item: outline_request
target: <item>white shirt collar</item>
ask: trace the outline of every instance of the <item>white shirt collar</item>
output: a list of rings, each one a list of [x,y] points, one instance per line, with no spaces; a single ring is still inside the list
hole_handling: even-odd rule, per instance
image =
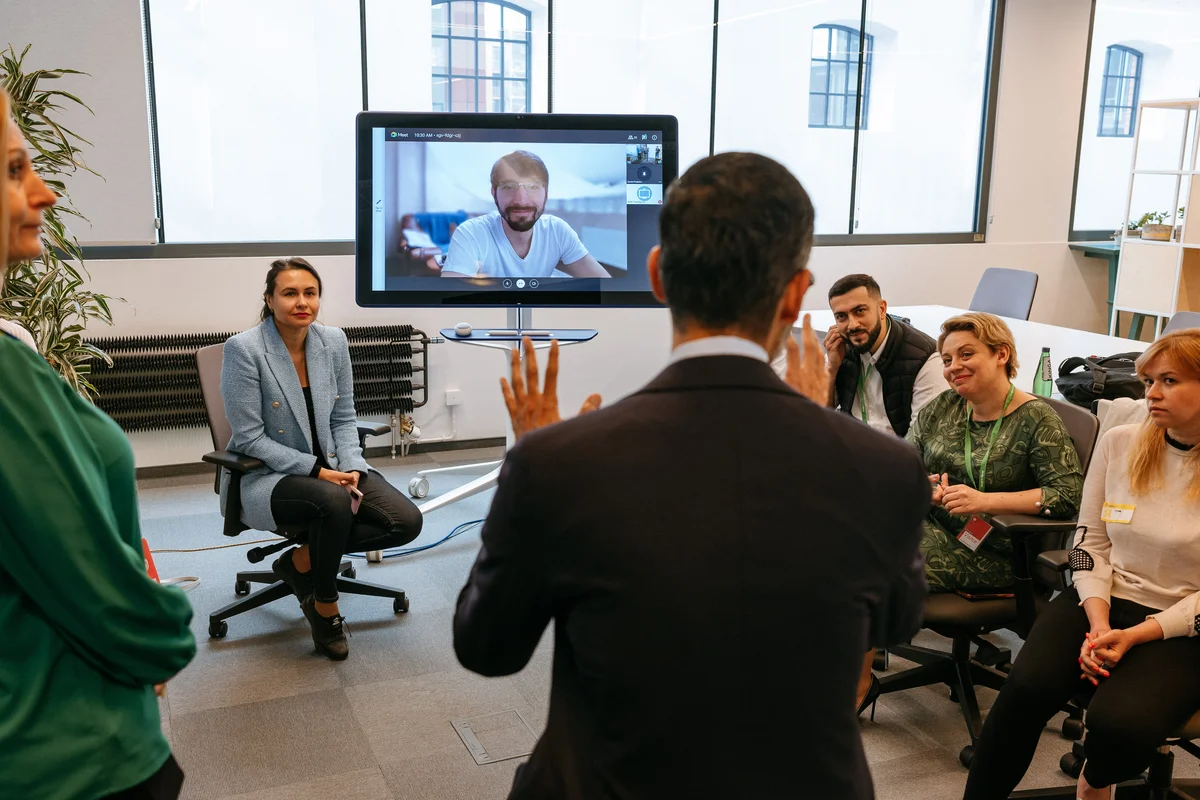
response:
[[[869,352],[860,354],[860,358],[864,366],[868,366],[876,364],[885,349],[887,341],[893,331],[894,325],[889,319],[886,325],[886,331],[883,336],[882,341],[878,343],[878,349],[874,352]]]
[[[765,363],[769,361],[767,350],[758,344],[738,336],[712,336],[684,343],[674,348],[669,359],[672,364],[685,359],[710,356],[731,355],[753,358]]]

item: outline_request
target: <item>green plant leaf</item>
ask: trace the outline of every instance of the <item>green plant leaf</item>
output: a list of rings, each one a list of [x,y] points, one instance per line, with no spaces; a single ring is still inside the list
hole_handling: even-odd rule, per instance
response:
[[[71,203],[67,186],[71,177],[81,170],[101,177],[85,163],[82,148],[92,143],[57,120],[66,107],[78,107],[95,114],[77,94],[45,85],[66,76],[87,76],[85,72],[68,68],[27,70],[24,61],[32,46],[27,44],[18,55],[11,43],[6,50],[0,50],[0,82],[12,99],[14,120],[31,149],[32,167],[60,197],[59,203],[43,212],[43,254],[35,260],[10,267],[0,294],[0,314],[21,323],[31,334],[45,358],[77,393],[94,400],[97,388],[86,378],[95,362],[113,363],[107,354],[82,339],[90,320],[112,325],[111,301],[125,301],[83,288],[90,275],[83,260],[82,249],[66,223],[67,219],[87,220]]]

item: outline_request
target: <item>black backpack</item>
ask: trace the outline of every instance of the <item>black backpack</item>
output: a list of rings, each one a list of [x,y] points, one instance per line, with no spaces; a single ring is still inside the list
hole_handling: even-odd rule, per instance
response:
[[[1128,352],[1102,358],[1094,357],[1086,358],[1074,357],[1064,360],[1059,367],[1059,376],[1055,383],[1065,399],[1074,404],[1089,408],[1095,400],[1124,398],[1141,399],[1145,393],[1145,386],[1136,375],[1135,360],[1142,354],[1135,352]]]

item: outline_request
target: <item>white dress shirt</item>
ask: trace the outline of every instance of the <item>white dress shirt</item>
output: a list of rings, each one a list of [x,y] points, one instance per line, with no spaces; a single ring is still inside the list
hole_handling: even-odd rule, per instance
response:
[[[860,354],[861,368],[867,375],[864,388],[867,402],[866,422],[873,428],[890,433],[895,433],[886,412],[882,378],[876,366],[879,357],[884,351],[888,337],[892,334],[894,326],[889,320],[887,332],[877,346],[874,352]],[[933,352],[922,366],[915,380],[913,391],[910,424],[914,421],[922,407],[935,397],[950,388],[943,376],[940,353]],[[861,393],[856,385],[851,411],[852,416],[862,421]]]
[[[675,363],[684,359],[709,356],[732,355],[752,358],[765,362],[769,361],[766,349],[752,341],[736,336],[712,336],[687,342],[674,348],[671,354],[669,363]]]

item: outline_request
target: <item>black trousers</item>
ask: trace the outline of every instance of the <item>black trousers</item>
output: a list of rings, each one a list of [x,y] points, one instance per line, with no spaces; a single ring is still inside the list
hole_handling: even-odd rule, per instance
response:
[[[279,481],[272,493],[271,510],[279,525],[307,525],[309,532],[308,538],[315,600],[322,602],[337,602],[336,580],[338,567],[344,554],[374,548],[371,541],[390,536],[395,540],[389,546],[405,545],[419,535],[423,522],[420,510],[376,471],[371,470],[368,475],[360,477],[358,489],[364,494],[357,514],[351,514],[351,496],[345,487],[321,479],[304,476],[288,476]]]
[[[108,796],[102,800],[176,800],[180,793],[184,776],[182,770],[171,754],[161,768],[149,778],[136,786]]]
[[[1096,688],[1080,678],[1079,652],[1090,627],[1075,588],[1057,597],[1037,620],[985,722],[972,762],[964,800],[1005,799],[1021,780],[1034,755],[1041,732],[1050,718],[1081,690],[1092,693],[1087,712],[1085,779],[1097,788],[1136,778],[1149,764],[1155,750],[1200,707],[1200,638],[1174,638],[1141,644],[1131,649]],[[1140,623],[1156,610],[1114,597],[1110,609],[1110,627],[1121,630]]]

